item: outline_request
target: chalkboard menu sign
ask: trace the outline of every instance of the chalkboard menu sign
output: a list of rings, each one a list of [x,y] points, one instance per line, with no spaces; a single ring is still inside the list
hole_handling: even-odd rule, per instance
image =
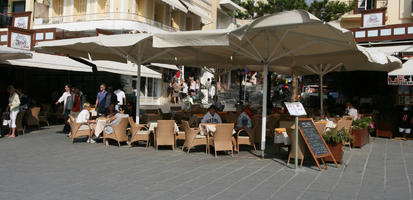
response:
[[[311,153],[313,157],[316,162],[317,166],[321,169],[320,164],[319,166],[318,158],[322,158],[321,159],[327,169],[323,157],[329,157],[329,156],[333,159],[336,166],[338,166],[335,160],[321,135],[318,131],[312,119],[310,118],[306,118],[308,119],[302,119],[298,122],[299,130]]]

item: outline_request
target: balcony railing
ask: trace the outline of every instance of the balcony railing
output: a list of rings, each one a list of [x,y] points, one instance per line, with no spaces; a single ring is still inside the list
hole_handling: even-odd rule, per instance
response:
[[[400,24],[388,25],[380,27],[364,28],[356,28],[350,29],[353,33],[354,39],[355,37],[356,42],[362,43],[367,42],[376,42],[380,41],[399,40],[409,40],[413,39],[413,23],[406,23],[404,24]]]
[[[40,18],[34,18],[34,25],[54,24],[58,24],[78,22],[96,21],[101,20],[122,20],[138,22],[142,23],[159,28],[166,31],[178,31],[179,29],[169,26],[157,21],[148,18],[137,14],[117,12],[107,12],[103,13],[94,13],[90,14],[72,15],[54,17]]]
[[[349,0],[348,3],[348,5],[350,5],[354,3],[354,7],[353,11],[350,12],[350,14],[359,14],[362,12],[360,11],[366,10],[382,8],[387,7],[388,1],[388,0]],[[359,7],[359,2],[363,2],[364,1],[364,5]]]

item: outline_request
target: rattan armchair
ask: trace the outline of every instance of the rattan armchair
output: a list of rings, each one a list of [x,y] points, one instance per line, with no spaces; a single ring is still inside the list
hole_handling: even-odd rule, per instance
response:
[[[213,146],[214,147],[215,157],[217,157],[217,151],[231,151],[231,156],[233,156],[232,134],[233,133],[234,125],[233,123],[224,123],[222,124],[217,124],[216,127],[216,132],[214,133],[214,137],[210,138],[210,140],[209,144]]]
[[[32,126],[38,126],[36,127],[40,128],[40,123],[39,119],[40,107],[34,107],[30,109],[27,116],[27,124],[29,127]]]
[[[183,119],[182,124],[183,128],[185,132],[185,142],[182,148],[183,151],[186,147],[187,149],[187,153],[189,153],[191,148],[196,146],[205,145],[206,151],[207,154],[208,152],[208,140],[207,136],[205,136],[199,135],[200,131],[199,129],[191,128],[190,129],[189,123],[188,121],[184,121]]]
[[[147,149],[150,144],[150,133],[146,125],[138,124],[137,124],[133,121],[132,117],[129,117],[130,131],[131,135],[131,139],[129,143],[130,147],[134,142],[142,141],[146,141],[146,147]]]
[[[110,134],[108,134],[104,128],[103,133],[103,135],[104,141],[106,141],[109,139],[117,141],[119,148],[121,142],[126,142],[128,141],[128,137],[126,131],[128,123],[128,117],[127,119],[126,117],[121,119],[119,124],[113,125],[111,125],[113,129],[113,132]],[[106,142],[103,144],[106,145]]]
[[[256,147],[254,141],[254,137],[255,127],[254,127],[251,129],[246,130],[242,129],[237,132],[237,149],[239,152],[239,146],[242,145],[248,145],[253,147],[256,152]],[[249,135],[247,136],[242,136],[239,134],[243,131],[244,131]]]
[[[90,138],[91,132],[91,130],[88,124],[86,123],[77,123],[75,118],[73,116],[69,115],[70,118],[69,123],[69,124],[71,128],[71,132],[69,138],[72,142],[73,143],[75,138],[80,138],[78,137],[86,136],[89,138]],[[85,125],[89,127],[88,129],[80,130],[79,130],[82,125]]]
[[[158,146],[172,146],[172,150],[174,151],[175,144],[176,142],[176,136],[174,132],[175,126],[175,121],[173,120],[158,120],[157,123],[157,127],[156,127],[154,132],[155,136],[155,146],[156,150],[158,150]]]

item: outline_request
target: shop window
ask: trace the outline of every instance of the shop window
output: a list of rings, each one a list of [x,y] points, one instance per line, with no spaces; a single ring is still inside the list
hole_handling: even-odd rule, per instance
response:
[[[13,2],[12,5],[12,11],[13,13],[18,12],[25,12],[25,1],[15,1],[17,2]]]
[[[8,0],[0,0],[0,13],[4,14],[8,13]]]
[[[358,3],[358,8],[359,12],[360,12],[364,10],[375,9],[376,7],[375,8],[376,2],[376,0],[359,0]]]

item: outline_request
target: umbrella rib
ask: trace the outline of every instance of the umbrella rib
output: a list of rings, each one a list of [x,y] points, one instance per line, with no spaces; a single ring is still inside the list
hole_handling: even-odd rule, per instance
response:
[[[241,47],[237,44],[233,42],[230,41],[230,45],[231,44],[238,48],[238,49],[237,51],[234,51],[236,54],[238,51],[239,50],[242,50],[244,53],[250,55],[247,57],[254,58],[254,60],[259,60],[260,63],[261,60],[257,58],[253,55],[253,54],[242,47]]]
[[[234,53],[242,55],[250,58],[258,62],[261,62],[261,60],[252,56],[239,51],[231,48],[229,47],[225,47],[228,49],[234,52]]]
[[[279,41],[274,48],[274,49],[271,53],[269,57],[273,57],[280,46],[281,46],[286,49],[289,50],[289,49],[284,47],[282,44],[282,43],[287,35],[289,31],[288,29],[287,31],[285,31],[281,38],[282,39],[278,39],[275,35],[270,35],[273,37],[277,40]]]
[[[282,54],[271,59],[269,62],[270,63],[274,62],[274,61],[279,59],[280,58],[285,56],[286,55],[291,54],[297,51],[307,47],[308,46],[313,45],[311,44],[315,43],[315,41],[312,41],[308,42],[301,46],[297,48],[290,50],[289,51]]]
[[[151,57],[143,61],[142,63],[146,63],[149,62],[154,59],[160,56],[170,52],[173,50],[171,49],[167,49],[163,50],[164,51],[158,53]]]
[[[265,60],[264,59],[262,56],[256,48],[252,43],[248,37],[247,35],[246,37],[245,37],[248,43],[260,58],[261,60]]]
[[[342,66],[343,66],[343,63],[340,63],[336,65],[331,68],[324,73],[326,74],[333,71]]]
[[[316,70],[310,66],[308,65],[304,65],[303,67],[312,72],[315,74],[320,74],[316,71],[318,70]]]

